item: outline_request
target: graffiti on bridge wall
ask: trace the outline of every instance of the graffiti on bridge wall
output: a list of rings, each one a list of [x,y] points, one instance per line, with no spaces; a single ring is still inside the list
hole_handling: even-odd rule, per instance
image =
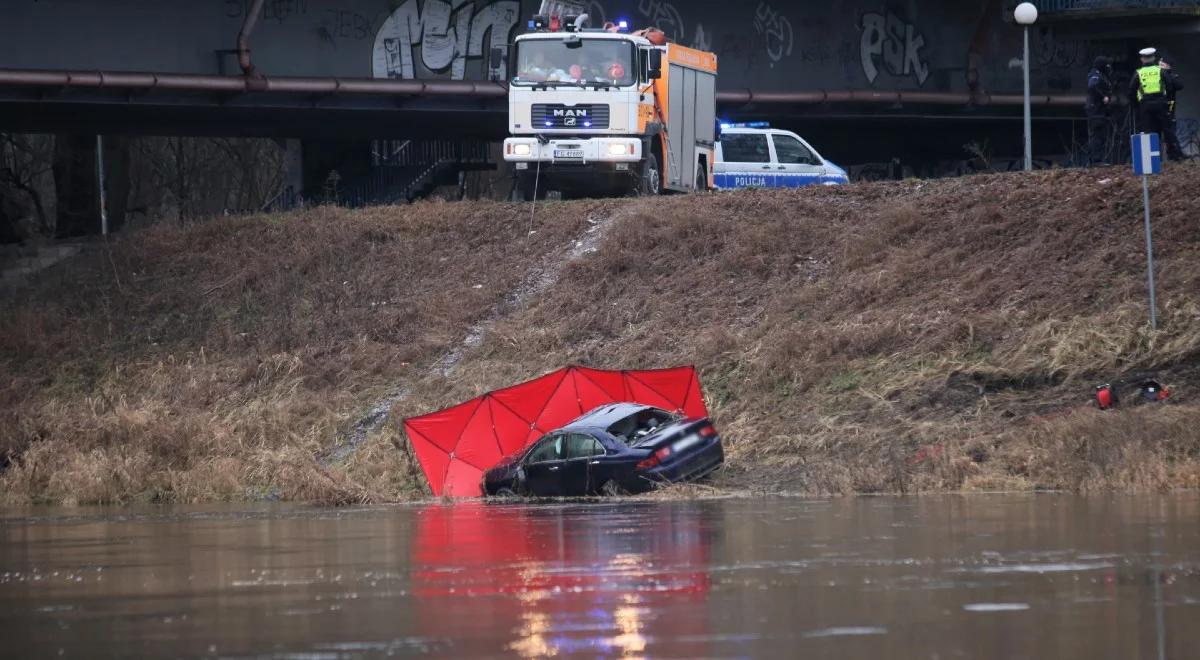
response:
[[[792,54],[794,42],[794,32],[790,21],[767,2],[760,2],[756,9],[754,17],[754,26],[757,31],[765,40],[766,52],[773,64]]]
[[[279,24],[286,23],[289,19],[306,16],[309,12],[309,0],[268,0],[264,3],[260,19],[264,22],[273,22]],[[225,15],[229,18],[243,18],[251,6],[253,0],[225,0]]]
[[[925,39],[917,26],[904,20],[890,11],[886,14],[868,13],[863,16],[860,27],[861,31],[860,52],[863,70],[869,83],[874,84],[880,73],[880,62],[885,71],[895,77],[914,76],[919,86],[923,85],[930,75],[929,63],[921,51],[926,45]]]
[[[459,80],[466,79],[468,60],[484,58],[493,46],[504,47],[515,37],[514,30],[523,23],[520,3],[515,0],[481,3],[470,0],[404,0],[382,23],[376,35],[373,53],[373,75],[378,78],[399,78],[410,79],[432,74]],[[638,0],[637,9],[642,18],[641,24],[660,28],[676,41],[704,50],[711,50],[712,37],[698,21],[689,41],[683,16],[674,3],[661,0]],[[791,53],[791,27],[783,18],[787,40],[772,46],[771,36],[780,29],[778,20],[767,20],[762,28],[768,31],[769,46]],[[601,1],[593,0],[588,9],[591,24],[598,26],[610,19]],[[505,62],[500,62],[500,69],[504,70]]]
[[[425,70],[459,80],[465,79],[468,58],[483,58],[492,46],[503,47],[513,38],[513,31],[520,21],[520,3],[514,0],[485,3],[477,3],[472,0],[405,0],[383,22],[376,36],[373,54],[373,75],[377,78],[417,78],[417,59]],[[500,61],[500,69],[504,69],[505,63]]]

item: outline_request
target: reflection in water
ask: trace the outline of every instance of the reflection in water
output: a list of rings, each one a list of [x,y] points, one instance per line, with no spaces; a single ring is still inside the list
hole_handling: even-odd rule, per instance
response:
[[[648,506],[579,504],[541,507],[472,504],[424,509],[419,517],[413,592],[432,599],[473,597],[473,616],[487,616],[513,631],[515,638],[505,648],[525,658],[577,653],[640,655],[647,650],[646,621],[653,613],[643,604],[642,592],[653,592],[657,602],[686,601],[708,590],[707,551],[714,540],[700,531],[705,517],[692,508],[649,506],[661,515],[642,515]],[[678,635],[700,631],[681,628],[697,620],[663,621],[661,632]],[[438,602],[429,602],[428,613],[442,612]],[[439,615],[422,628],[439,627]],[[511,594],[516,602],[496,597]]]
[[[1189,658],[1200,643],[1200,497],[1181,495],[1138,498],[1081,498],[1062,496],[996,496],[895,499],[577,502],[542,505],[470,503],[348,510],[256,509],[8,511],[0,515],[0,623],[6,631],[5,656],[259,656],[329,658],[386,655],[429,655],[445,657],[745,657],[749,656],[1003,658],[1048,657]]]

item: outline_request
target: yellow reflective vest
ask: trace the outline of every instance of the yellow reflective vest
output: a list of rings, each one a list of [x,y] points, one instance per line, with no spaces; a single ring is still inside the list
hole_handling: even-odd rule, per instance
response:
[[[1146,96],[1152,96],[1156,95],[1160,96],[1165,94],[1163,76],[1163,70],[1156,64],[1145,66],[1137,70],[1137,75],[1139,80],[1138,99],[1140,101]]]

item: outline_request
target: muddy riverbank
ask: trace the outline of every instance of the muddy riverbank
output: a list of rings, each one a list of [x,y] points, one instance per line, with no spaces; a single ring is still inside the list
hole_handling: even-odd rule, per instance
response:
[[[1200,487],[1200,405],[1195,402],[1200,351],[1200,233],[1193,182],[1200,166],[1174,166],[1154,184],[1162,331],[1147,330],[1139,184],[1124,169],[1059,171],[797,190],[540,204],[430,203],[350,212],[324,208],[286,215],[220,219],[181,227],[155,226],[48,269],[20,290],[3,292],[0,335],[0,498],[9,503],[202,502],[272,499],[343,504],[405,501],[428,493],[398,421],[571,364],[620,369],[696,364],[729,458],[717,488],[810,493],[899,493],[992,490],[1145,491]],[[1104,381],[1123,385],[1125,406],[1104,414],[1089,405],[1093,386]],[[1136,383],[1156,376],[1173,391],[1165,405],[1134,405]]]

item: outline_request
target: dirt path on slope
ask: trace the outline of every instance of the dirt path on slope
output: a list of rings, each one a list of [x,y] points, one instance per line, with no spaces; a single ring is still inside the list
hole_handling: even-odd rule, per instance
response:
[[[501,319],[522,309],[532,300],[556,284],[564,268],[572,262],[595,251],[609,229],[616,220],[647,210],[653,203],[652,199],[631,201],[605,216],[591,215],[587,218],[588,227],[560,252],[552,253],[532,266],[518,285],[483,318],[471,326],[460,341],[449,348],[430,366],[425,375],[446,377],[452,374],[467,353],[481,345],[485,336]],[[332,448],[325,451],[318,459],[321,466],[326,468],[349,460],[370,435],[381,429],[390,419],[392,410],[410,395],[410,388],[405,385],[393,390],[374,404],[358,419],[350,430],[342,434]]]

